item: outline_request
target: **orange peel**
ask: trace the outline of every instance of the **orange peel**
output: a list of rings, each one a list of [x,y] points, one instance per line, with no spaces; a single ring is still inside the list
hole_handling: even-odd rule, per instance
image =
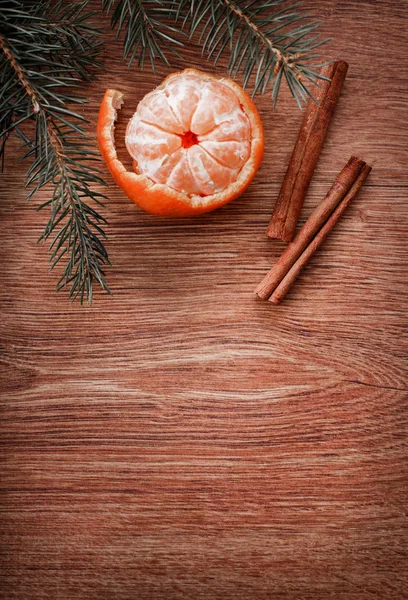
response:
[[[251,182],[261,163],[264,147],[264,136],[262,123],[255,104],[244,90],[231,79],[215,77],[194,69],[187,69],[181,72],[171,74],[152,92],[141,101],[133,118],[129,121],[126,138],[126,145],[133,158],[133,171],[128,171],[119,159],[116,151],[114,134],[118,111],[122,107],[124,95],[119,91],[111,88],[106,91],[100,107],[97,130],[97,134],[100,150],[110,172],[116,183],[133,202],[149,213],[162,216],[185,217],[205,213],[220,207],[241,195]],[[180,92],[180,86],[185,80],[191,88]],[[167,106],[162,97],[165,92],[169,97]],[[229,140],[228,133],[233,126],[233,137]],[[199,97],[194,98],[194,85]]]

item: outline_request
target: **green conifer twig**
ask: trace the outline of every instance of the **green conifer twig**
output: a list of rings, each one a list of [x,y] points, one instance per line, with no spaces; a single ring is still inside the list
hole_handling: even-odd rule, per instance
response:
[[[25,4],[15,1],[11,3],[0,2],[1,21],[0,42],[0,129],[2,161],[9,134],[17,134],[26,150],[23,158],[31,157],[32,161],[27,173],[27,186],[32,186],[28,198],[48,184],[52,185],[52,196],[38,208],[50,207],[50,217],[40,240],[51,240],[51,269],[65,258],[65,266],[56,289],[67,288],[70,298],[92,303],[94,281],[98,282],[109,294],[103,267],[110,262],[102,240],[105,236],[102,226],[107,220],[89,204],[89,200],[101,206],[104,195],[93,190],[93,185],[105,185],[97,169],[90,163],[98,158],[81,125],[85,119],[65,106],[71,103],[84,103],[84,99],[73,93],[81,80],[91,80],[93,76],[92,67],[96,66],[99,47],[98,32],[89,25],[90,13],[84,12],[87,2],[64,6],[61,1],[53,6],[48,2]],[[35,135],[30,139],[20,127],[27,119],[35,122]]]
[[[310,63],[318,58],[316,50],[329,40],[321,40],[315,32],[321,23],[310,19],[310,15],[298,12],[299,2],[292,4],[286,0],[102,0],[103,9],[112,10],[111,26],[117,29],[117,34],[124,30],[124,55],[129,58],[129,65],[137,56],[139,65],[143,67],[147,55],[154,71],[155,59],[168,63],[168,58],[160,44],[179,56],[175,46],[183,45],[179,38],[187,28],[191,39],[197,31],[203,54],[216,64],[223,54],[229,55],[228,72],[235,79],[241,71],[243,78],[243,86],[247,87],[253,80],[253,94],[264,93],[270,86],[273,104],[276,104],[283,79],[300,107],[313,95],[306,84],[318,85],[321,75],[315,70],[319,66]]]

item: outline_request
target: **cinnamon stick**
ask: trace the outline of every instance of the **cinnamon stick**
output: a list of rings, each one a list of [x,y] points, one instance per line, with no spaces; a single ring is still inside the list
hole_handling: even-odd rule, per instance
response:
[[[274,266],[260,284],[256,290],[256,294],[263,299],[269,299],[271,295],[280,282],[297,260],[305,249],[333,212],[337,206],[347,194],[363,169],[366,163],[357,157],[351,157],[348,162],[336,178],[334,183],[329,191],[323,200],[312,214],[299,232],[295,239],[287,248]]]
[[[274,291],[269,300],[276,305],[280,304],[283,299],[292,286],[299,274],[303,268],[325,240],[360,189],[371,170],[371,166],[365,165],[357,179],[347,194],[337,207],[318,233],[291,268]]]
[[[304,116],[298,136],[267,231],[267,235],[272,238],[277,238],[289,243],[293,238],[296,230],[296,226],[306,194],[320,155],[348,69],[348,64],[344,61],[336,61],[322,68],[321,74],[331,80],[322,80],[315,96],[318,105],[310,99],[306,107]]]

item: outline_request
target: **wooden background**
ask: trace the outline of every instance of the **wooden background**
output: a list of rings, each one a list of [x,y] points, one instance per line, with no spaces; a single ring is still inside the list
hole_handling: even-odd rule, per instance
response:
[[[98,293],[93,308],[82,308],[53,293],[57,275],[48,273],[48,248],[35,245],[48,216],[34,211],[48,193],[27,204],[23,187],[25,165],[15,166],[17,147],[9,154],[1,185],[0,261],[2,366],[1,442],[2,450],[2,579],[0,597],[5,600],[338,600],[407,599],[407,339],[408,125],[407,4],[403,1],[307,1],[304,6],[324,18],[323,34],[334,37],[325,54],[350,61],[349,76],[301,217],[305,220],[352,152],[374,166],[368,182],[338,227],[308,266],[283,305],[277,308],[255,299],[252,291],[283,249],[283,244],[265,238],[265,231],[301,121],[301,113],[285,91],[275,112],[268,96],[256,99],[267,132],[264,163],[248,193],[222,210],[193,220],[164,220],[141,213],[111,182],[105,214],[109,220],[108,247],[114,267],[108,274],[113,299]],[[142,96],[171,71],[160,66],[157,76],[124,66],[120,45],[112,40],[104,55],[105,73],[87,91],[92,101],[86,112],[94,125],[103,89],[116,86],[127,94],[119,134]],[[213,70],[193,44],[186,52],[186,64]],[[223,63],[215,71],[224,75]]]

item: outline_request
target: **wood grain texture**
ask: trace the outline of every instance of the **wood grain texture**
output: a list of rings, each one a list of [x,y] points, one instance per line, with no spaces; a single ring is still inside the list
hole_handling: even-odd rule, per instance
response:
[[[114,267],[108,275],[114,298],[98,294],[93,308],[79,308],[53,292],[56,276],[48,273],[47,248],[34,244],[48,216],[34,211],[46,196],[25,202],[24,165],[14,166],[16,152],[10,152],[0,187],[2,396],[1,411],[2,571],[1,600],[374,600],[407,599],[407,327],[408,135],[406,36],[408,9],[405,1],[305,1],[305,7],[325,18],[324,32],[334,38],[326,51],[351,63],[348,77],[301,216],[304,223],[351,153],[374,165],[366,186],[279,308],[254,299],[253,290],[285,246],[264,236],[302,116],[286,92],[274,113],[268,96],[256,99],[266,130],[266,156],[254,183],[243,197],[215,213],[192,220],[164,220],[141,213],[109,180],[108,246]],[[114,40],[104,53],[105,75],[87,90],[92,102],[84,111],[94,123],[104,88],[116,86],[126,93],[119,129],[121,133],[140,98],[171,71],[161,67],[157,76],[126,68]],[[206,67],[195,45],[186,52],[189,66]]]

